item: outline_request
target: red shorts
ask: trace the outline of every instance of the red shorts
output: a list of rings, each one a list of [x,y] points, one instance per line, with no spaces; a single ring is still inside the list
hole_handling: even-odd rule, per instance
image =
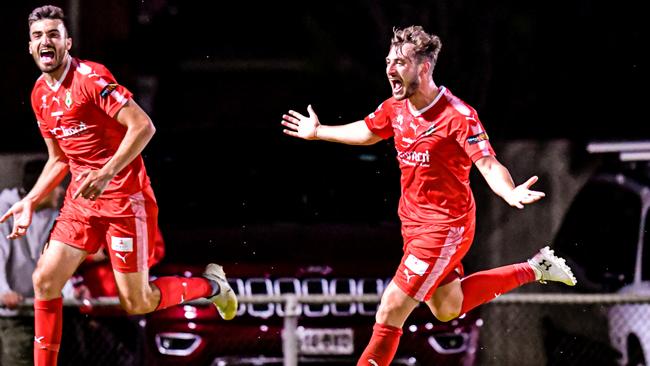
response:
[[[475,229],[475,223],[473,219],[468,222],[452,225],[402,226],[402,233],[404,240],[404,254],[400,264],[393,278],[394,283],[409,296],[419,301],[426,301],[430,299],[437,287],[449,283],[455,279],[463,276],[463,269],[461,261],[469,249],[473,240]]]
[[[156,239],[158,208],[153,191],[149,185],[142,191],[126,197],[114,198],[98,198],[95,202],[82,198],[72,199],[69,192],[65,199],[64,204],[53,228],[50,239],[58,241],[94,254],[101,246],[105,246],[109,254],[113,269],[123,273],[140,272],[148,269],[150,258],[153,259],[155,237]]]

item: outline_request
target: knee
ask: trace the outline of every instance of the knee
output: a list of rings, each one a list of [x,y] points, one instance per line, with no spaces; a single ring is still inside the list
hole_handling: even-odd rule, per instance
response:
[[[407,304],[391,297],[382,299],[382,300],[377,310],[376,315],[376,322],[381,324],[385,324],[394,325],[396,322],[399,323],[401,319],[405,317],[404,315],[408,316],[409,311]]]
[[[462,301],[453,301],[453,299],[448,299],[450,300],[440,303],[434,304],[428,303],[430,309],[435,317],[442,322],[448,322],[459,317],[462,309]]]
[[[460,315],[460,311],[457,309],[446,308],[442,308],[434,312],[434,316],[440,321],[443,322],[448,322],[455,319]]]
[[[53,276],[46,273],[39,267],[37,267],[32,274],[32,281],[35,294],[37,298],[42,299],[51,299],[60,297],[62,288],[55,283]]]

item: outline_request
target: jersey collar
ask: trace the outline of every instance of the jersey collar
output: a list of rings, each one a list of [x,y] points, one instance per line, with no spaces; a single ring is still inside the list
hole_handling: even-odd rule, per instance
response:
[[[46,84],[50,87],[51,90],[55,92],[58,91],[58,90],[60,86],[67,76],[69,70],[72,62],[72,59],[70,55],[67,55],[68,58],[66,66],[62,75],[57,81],[54,85],[50,84],[48,80],[46,78],[45,80]]]
[[[412,104],[407,100],[407,102],[409,110],[413,116],[417,117],[423,114],[435,105],[442,96],[446,91],[446,89],[443,85],[439,88],[439,92],[432,102],[430,104],[419,110],[415,110]]]

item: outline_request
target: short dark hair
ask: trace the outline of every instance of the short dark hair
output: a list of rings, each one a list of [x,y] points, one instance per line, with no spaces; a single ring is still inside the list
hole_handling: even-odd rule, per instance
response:
[[[396,47],[401,49],[406,43],[415,45],[414,52],[418,62],[420,62],[425,58],[430,61],[433,69],[437,61],[438,54],[442,45],[440,38],[438,36],[425,32],[421,26],[410,26],[404,29],[394,28],[393,29],[394,34],[391,41],[391,47]]]
[[[67,20],[63,11],[61,8],[53,5],[46,5],[34,9],[30,14],[28,18],[28,25],[31,26],[35,22],[44,19],[57,19],[62,21],[68,33],[69,31]]]

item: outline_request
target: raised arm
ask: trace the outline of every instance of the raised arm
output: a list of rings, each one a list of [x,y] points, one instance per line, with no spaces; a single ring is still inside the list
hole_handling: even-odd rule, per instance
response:
[[[88,199],[95,200],[104,190],[113,177],[135,159],[143,151],[155,132],[155,128],[150,118],[132,98],[119,110],[115,118],[118,122],[127,128],[126,133],[115,154],[100,170],[87,170],[74,179],[77,181],[83,180],[83,182],[74,194],[73,198],[80,196]]]
[[[24,235],[31,222],[34,210],[45,196],[46,197],[56,186],[58,186],[68,172],[69,168],[66,157],[55,139],[46,138],[45,141],[48,151],[48,159],[37,181],[32,189],[23,199],[12,206],[0,219],[0,223],[6,221],[10,216],[14,216],[13,231],[6,237],[9,239],[14,239]]]
[[[318,117],[310,104],[307,108],[308,116],[305,116],[295,111],[291,110],[286,114],[283,115],[282,125],[286,127],[283,132],[288,135],[307,140],[321,140],[352,145],[370,145],[379,142],[382,138],[371,132],[363,120],[358,121],[342,125],[330,126],[320,124]]]
[[[539,200],[546,195],[542,192],[529,190],[530,188],[539,178],[536,176],[531,177],[523,184],[516,186],[507,168],[500,163],[494,156],[487,156],[481,158],[475,162],[475,164],[483,176],[494,193],[503,198],[511,206],[523,209],[524,204],[530,204]]]

